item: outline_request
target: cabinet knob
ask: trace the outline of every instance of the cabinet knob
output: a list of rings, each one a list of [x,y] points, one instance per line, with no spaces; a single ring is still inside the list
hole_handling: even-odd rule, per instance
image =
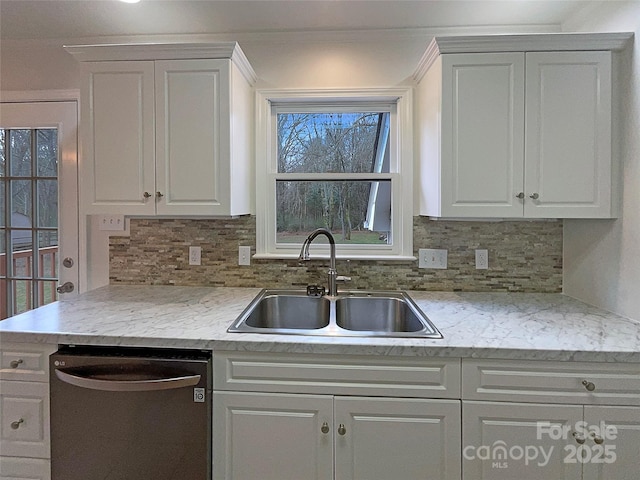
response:
[[[157,199],[161,199],[164,195],[159,191],[156,192],[156,197]]]
[[[329,426],[327,422],[323,422],[323,423],[321,427],[321,432],[324,434],[326,434],[330,431]]]
[[[144,199],[147,199],[151,197],[152,195],[148,192],[144,192],[143,195]]]
[[[14,369],[18,368],[22,363],[24,363],[23,359],[19,359],[17,360],[12,360],[10,363],[10,367]]]
[[[604,440],[602,437],[596,435],[593,439],[595,443],[599,445],[603,444]]]
[[[534,193],[528,196],[530,197],[530,198],[534,200],[537,200],[539,198],[539,194],[538,193]]]
[[[586,388],[586,390],[590,391],[590,392],[595,390],[595,384],[586,380],[584,380],[580,383]]]
[[[585,437],[581,435],[576,432],[573,432],[572,435],[577,443],[581,445],[585,443],[586,439]]]
[[[523,200],[525,196],[524,192],[521,192],[516,195],[516,198]]]
[[[24,419],[22,418],[21,418],[17,421],[12,422],[10,426],[11,426],[12,429],[16,430],[24,423]]]
[[[346,433],[346,429],[344,425],[345,424],[340,424],[338,428],[338,434],[342,436],[344,436]]]

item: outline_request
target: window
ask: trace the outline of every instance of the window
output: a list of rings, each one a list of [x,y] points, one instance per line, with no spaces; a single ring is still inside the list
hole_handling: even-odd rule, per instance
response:
[[[329,228],[336,241],[338,258],[412,259],[412,150],[410,90],[390,90],[335,92],[259,92],[258,112],[257,173],[257,257],[294,258],[298,256],[302,243],[311,231],[320,227]],[[312,256],[328,255],[326,240],[321,236],[312,246]]]

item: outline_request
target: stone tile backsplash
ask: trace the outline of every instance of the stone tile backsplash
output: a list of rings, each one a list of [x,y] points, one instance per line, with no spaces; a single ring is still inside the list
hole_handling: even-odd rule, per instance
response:
[[[338,274],[353,277],[345,289],[394,289],[448,291],[495,291],[557,293],[562,291],[562,221],[505,221],[501,222],[459,221],[436,221],[423,217],[414,217],[414,255],[421,248],[448,248],[448,270],[418,269],[418,261],[337,261]],[[326,284],[327,261],[317,260],[300,267],[296,260],[252,260],[251,266],[238,266],[238,245],[249,245],[255,254],[255,216],[246,216],[234,219],[130,219],[130,237],[110,237],[110,284],[186,285],[249,287],[303,287],[311,283]],[[489,250],[489,270],[475,270],[475,248]],[[188,247],[193,245],[202,247],[202,266],[188,266]]]

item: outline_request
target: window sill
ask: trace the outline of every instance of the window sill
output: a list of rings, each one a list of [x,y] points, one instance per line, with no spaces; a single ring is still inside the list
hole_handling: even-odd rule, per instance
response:
[[[335,259],[340,260],[389,261],[401,261],[405,262],[412,261],[416,261],[417,257],[413,256],[391,255],[342,255],[338,254]],[[275,260],[279,259],[284,260],[294,260],[299,258],[299,254],[271,253],[257,253],[251,257],[258,260]],[[324,254],[314,255],[312,253],[311,260],[329,260],[329,255]]]

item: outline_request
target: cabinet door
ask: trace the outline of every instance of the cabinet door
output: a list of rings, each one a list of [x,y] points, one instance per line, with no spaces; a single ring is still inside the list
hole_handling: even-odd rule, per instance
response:
[[[14,457],[4,457],[0,456],[0,480],[50,480],[51,476],[50,471],[50,461],[45,459]]]
[[[522,190],[523,176],[524,122],[524,53],[498,53],[494,54],[466,54],[442,55],[442,130],[441,159],[442,216],[457,217],[521,217],[523,213],[522,202],[516,197]]]
[[[156,178],[157,190],[162,195],[157,202],[157,214],[206,215],[229,214],[230,191],[229,100],[229,60],[176,60],[176,61],[155,61],[156,77],[156,113],[157,117],[156,144]]]
[[[567,455],[565,445],[577,445],[571,434],[577,422],[582,420],[583,407],[571,405],[554,405],[463,401],[463,432],[462,449],[464,480],[537,480],[541,479],[566,480],[580,480],[582,473],[582,465],[564,462]],[[550,427],[543,430],[545,424]]]
[[[329,480],[333,478],[333,401],[332,396],[271,394],[226,392],[213,392],[213,415],[215,420],[213,425],[214,479],[225,480],[282,480],[286,479]]]
[[[526,54],[526,83],[525,210],[525,217],[603,218],[611,216],[611,52],[539,52]]]
[[[591,454],[589,459],[584,458],[584,480],[605,480],[609,479],[624,480],[637,480],[640,470],[640,407],[595,407],[585,406],[584,421],[588,427],[599,427],[602,443],[595,443],[593,437],[588,439],[585,444]],[[602,421],[606,425],[615,427],[615,435],[603,434]]]
[[[461,478],[460,445],[460,402],[453,400],[437,400],[357,397],[336,397],[334,429],[335,434],[336,480],[375,480],[404,479],[452,480]]]
[[[0,450],[4,456],[50,458],[49,410],[49,394],[48,383],[9,381],[1,381],[0,386]]]
[[[82,153],[80,190],[85,213],[113,213],[149,215],[155,213],[155,204],[153,195],[155,183],[154,174],[155,123],[154,116],[154,67],[152,61],[128,62],[103,62],[82,64]]]

